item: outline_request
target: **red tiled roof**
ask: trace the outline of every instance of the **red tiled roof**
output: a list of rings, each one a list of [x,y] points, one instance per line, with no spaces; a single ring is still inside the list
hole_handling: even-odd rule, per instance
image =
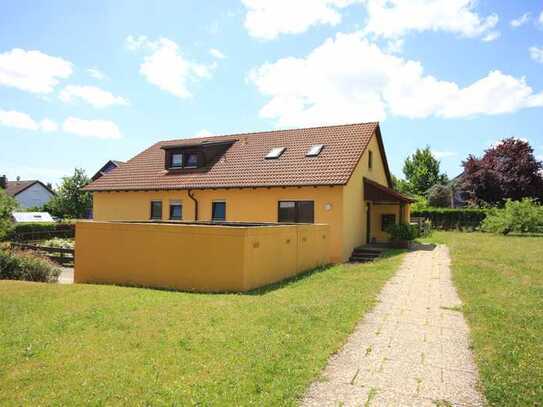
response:
[[[377,134],[382,149],[378,122],[357,124],[239,134],[165,141],[158,142],[136,156],[114,171],[103,176],[87,186],[85,190],[96,191],[119,190],[153,190],[237,187],[340,185],[347,183],[361,156],[367,147],[373,134]],[[169,172],[164,169],[165,155],[164,147],[175,145],[189,146],[199,144],[205,141],[221,142],[233,141],[232,145],[220,159],[208,170],[181,173]],[[266,160],[265,156],[273,147],[286,147],[286,151],[278,159]],[[325,144],[322,152],[316,157],[305,157],[309,147],[315,144]],[[385,162],[388,177],[388,168]]]

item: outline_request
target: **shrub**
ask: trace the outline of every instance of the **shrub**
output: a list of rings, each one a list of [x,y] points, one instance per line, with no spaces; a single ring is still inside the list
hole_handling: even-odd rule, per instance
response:
[[[410,241],[414,240],[417,236],[417,228],[413,225],[402,223],[400,224],[392,224],[387,227],[386,231],[390,236],[392,241]]]
[[[518,201],[513,201],[508,198],[503,209],[496,208],[490,209],[488,214],[482,225],[482,230],[487,232],[496,233],[500,233],[506,235],[512,232],[521,233],[526,233],[543,232],[543,207],[539,205],[532,199],[528,198]]]
[[[52,282],[56,281],[61,271],[51,263],[48,259],[29,252],[17,252],[4,250],[0,250],[0,279],[23,280],[29,281]]]
[[[480,227],[481,223],[486,217],[488,209],[481,209],[465,208],[461,209],[443,208],[428,208],[428,209],[410,212],[412,217],[421,217],[430,221],[435,229],[447,230],[456,229],[460,230],[465,229],[476,229]]]
[[[40,246],[50,247],[54,248],[73,249],[75,245],[73,240],[69,239],[57,238],[53,238],[40,243]]]
[[[0,241],[9,234],[12,228],[12,224],[11,219],[12,213],[17,207],[17,202],[10,196],[5,192],[3,188],[0,188]]]
[[[414,196],[414,199],[416,199],[416,202],[411,205],[411,211],[420,211],[425,210],[430,208],[427,198],[423,196]]]

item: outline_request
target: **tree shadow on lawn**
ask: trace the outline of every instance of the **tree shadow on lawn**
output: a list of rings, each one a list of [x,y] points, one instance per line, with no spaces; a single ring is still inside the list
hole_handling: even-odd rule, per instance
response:
[[[504,234],[498,234],[498,236],[510,237],[527,238],[543,238],[543,233],[520,233],[514,232],[506,235]]]
[[[419,242],[415,241],[416,242],[412,242],[409,251],[433,251],[437,246],[436,244],[430,243]]]

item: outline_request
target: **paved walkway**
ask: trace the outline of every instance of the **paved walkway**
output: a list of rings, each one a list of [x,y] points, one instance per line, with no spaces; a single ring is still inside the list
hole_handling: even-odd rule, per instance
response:
[[[458,308],[461,303],[452,283],[448,250],[445,246],[439,246],[433,250],[421,250],[408,253],[399,271],[385,286],[380,295],[378,305],[361,321],[340,352],[332,357],[320,380],[312,384],[301,405],[308,406],[481,406],[484,400],[477,390],[478,373],[470,350],[468,326]]]
[[[73,268],[63,267],[61,267],[61,273],[59,276],[58,283],[61,284],[73,284],[74,278],[74,272]]]

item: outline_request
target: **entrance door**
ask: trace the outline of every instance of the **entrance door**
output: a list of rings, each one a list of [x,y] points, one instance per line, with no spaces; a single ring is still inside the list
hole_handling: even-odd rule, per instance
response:
[[[366,225],[367,229],[366,232],[366,242],[368,245],[371,241],[371,206],[370,202],[367,202],[366,219]]]

